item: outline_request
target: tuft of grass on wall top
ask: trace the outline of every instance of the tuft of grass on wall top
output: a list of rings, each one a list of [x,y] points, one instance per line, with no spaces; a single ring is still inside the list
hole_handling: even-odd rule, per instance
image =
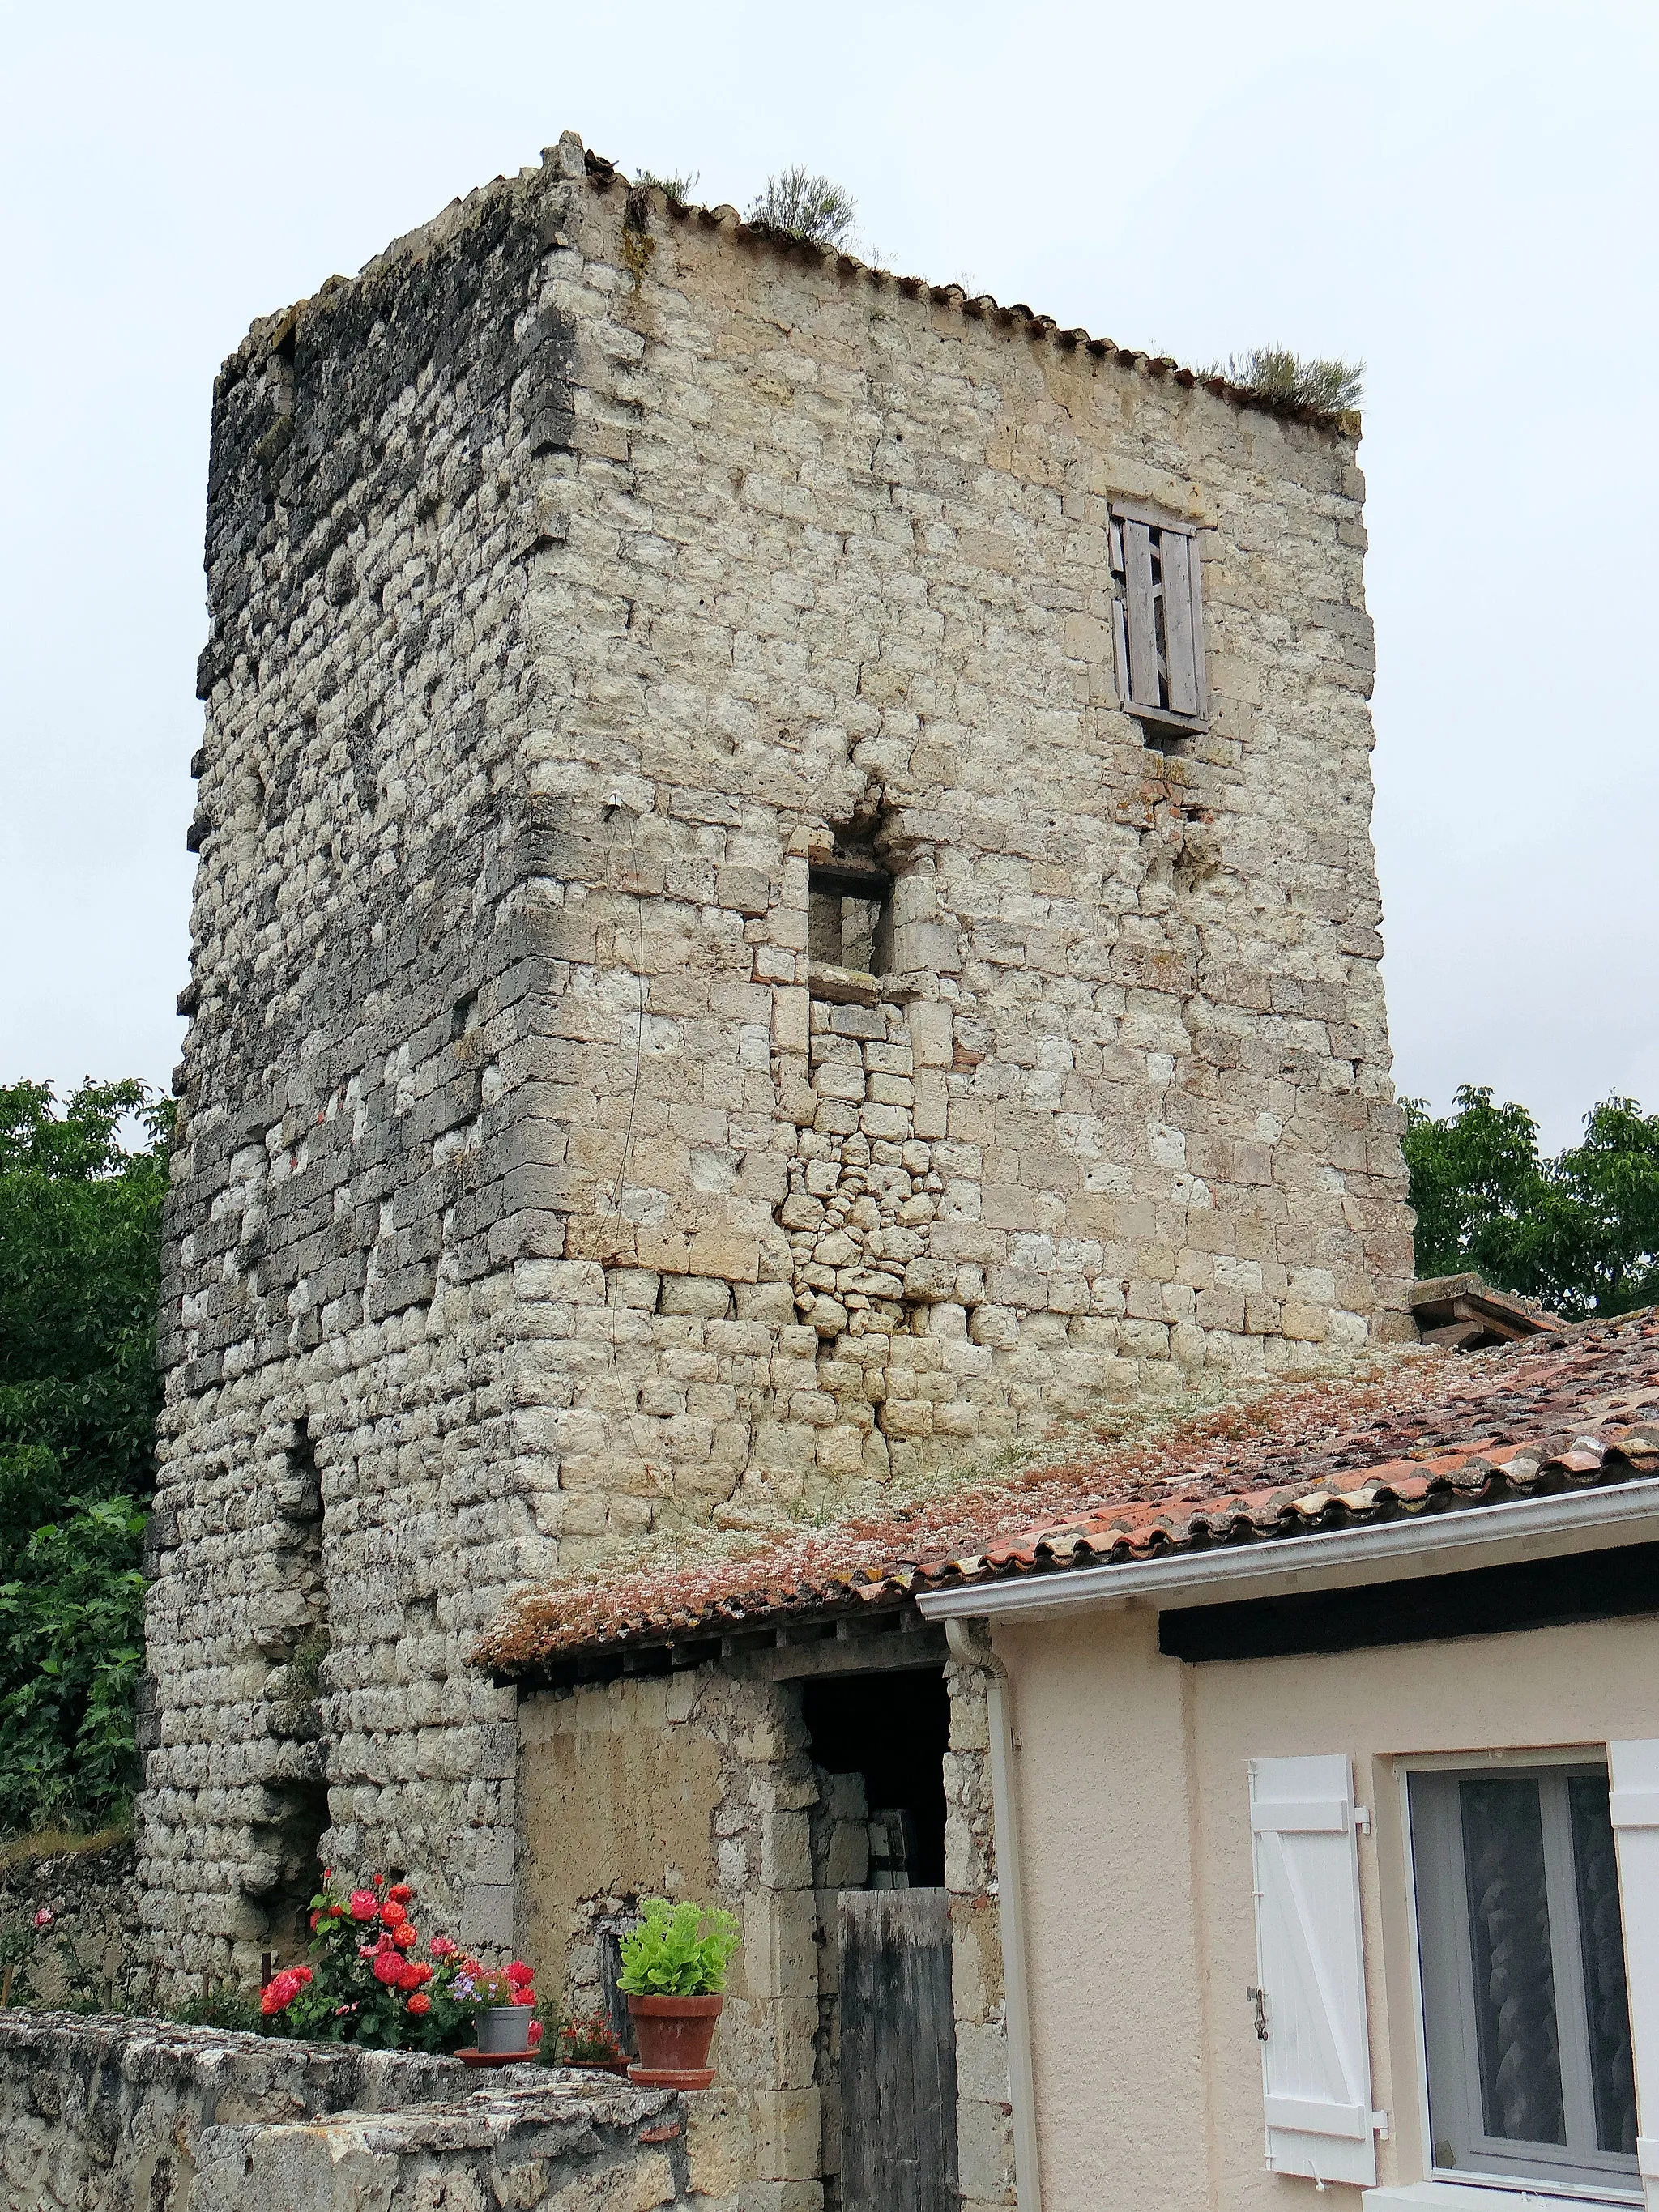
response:
[[[1211,365],[1206,374],[1223,376],[1231,384],[1276,403],[1297,406],[1329,416],[1356,410],[1362,404],[1364,364],[1332,357],[1304,358],[1285,346],[1260,346]]]
[[[851,234],[857,212],[853,198],[827,178],[796,167],[769,179],[765,189],[752,204],[746,220],[786,237],[823,246],[843,246]]]

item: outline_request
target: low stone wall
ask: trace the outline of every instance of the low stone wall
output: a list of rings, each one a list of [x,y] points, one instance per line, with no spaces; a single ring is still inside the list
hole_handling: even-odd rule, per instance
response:
[[[736,2212],[735,2179],[722,2099],[635,2088],[623,2081],[526,2064],[479,2078],[453,2059],[295,2043],[125,2019],[10,2011],[0,2014],[0,2212],[425,2212],[434,2205],[519,2212]]]

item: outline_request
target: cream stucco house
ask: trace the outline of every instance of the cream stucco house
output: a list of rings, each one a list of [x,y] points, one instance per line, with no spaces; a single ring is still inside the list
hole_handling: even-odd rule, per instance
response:
[[[1659,1316],[1650,1313],[1459,1357],[1411,1354],[1367,1383],[1308,1383],[1133,1449],[916,1510],[915,1522],[836,1528],[751,1558],[531,1601],[492,1639],[490,1662],[521,1687],[520,1915],[529,1940],[603,1983],[604,1922],[642,1887],[680,1884],[738,1904],[750,1937],[724,2035],[726,2094],[760,2203],[881,2203],[853,2171],[872,2128],[933,2172],[916,2203],[1011,2204],[1058,2212],[1310,2205],[1322,2192],[1368,2212],[1518,2212],[1522,2204],[1659,2201]],[[841,1990],[878,1908],[863,1893],[898,1880],[925,1893],[879,1936],[894,1987],[944,1947],[949,2004],[883,2021]],[[956,2071],[948,2126],[909,2077],[938,2044]],[[877,2112],[854,2109],[872,2058],[885,2087]],[[908,1868],[882,1844],[908,1823]]]

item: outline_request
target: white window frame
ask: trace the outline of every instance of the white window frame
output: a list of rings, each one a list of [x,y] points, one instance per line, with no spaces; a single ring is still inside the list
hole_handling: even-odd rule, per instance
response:
[[[1413,1773],[1500,1774],[1507,1769],[1529,1773],[1546,1767],[1609,1767],[1607,1745],[1604,1743],[1539,1749],[1482,1748],[1403,1759],[1395,1761],[1405,1863],[1407,1932],[1411,1973],[1411,2013],[1424,2181],[1409,2185],[1366,2191],[1364,2212],[1407,2212],[1409,2208],[1438,2208],[1438,2212],[1520,2212],[1540,2204],[1635,2207],[1644,2202],[1641,2175],[1632,2171],[1630,2188],[1589,2184],[1578,2175],[1559,2182],[1512,2173],[1481,2173],[1436,2167],[1429,2088],[1427,2022],[1425,2004],[1417,1866],[1410,1804],[1410,1778]],[[1396,2077],[1403,2082],[1406,2069],[1397,2066]]]

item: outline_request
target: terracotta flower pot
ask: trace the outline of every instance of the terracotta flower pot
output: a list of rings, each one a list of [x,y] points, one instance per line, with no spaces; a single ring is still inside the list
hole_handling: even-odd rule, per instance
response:
[[[628,2003],[640,2050],[640,2058],[628,2068],[629,2079],[639,2084],[689,2089],[707,2088],[714,2081],[714,2070],[706,2063],[714,2028],[725,1999],[720,1995],[687,1996],[629,1995]]]
[[[480,2053],[489,2055],[530,2051],[529,2030],[534,2017],[533,2008],[527,2006],[483,2007],[475,2014],[476,2046]]]

